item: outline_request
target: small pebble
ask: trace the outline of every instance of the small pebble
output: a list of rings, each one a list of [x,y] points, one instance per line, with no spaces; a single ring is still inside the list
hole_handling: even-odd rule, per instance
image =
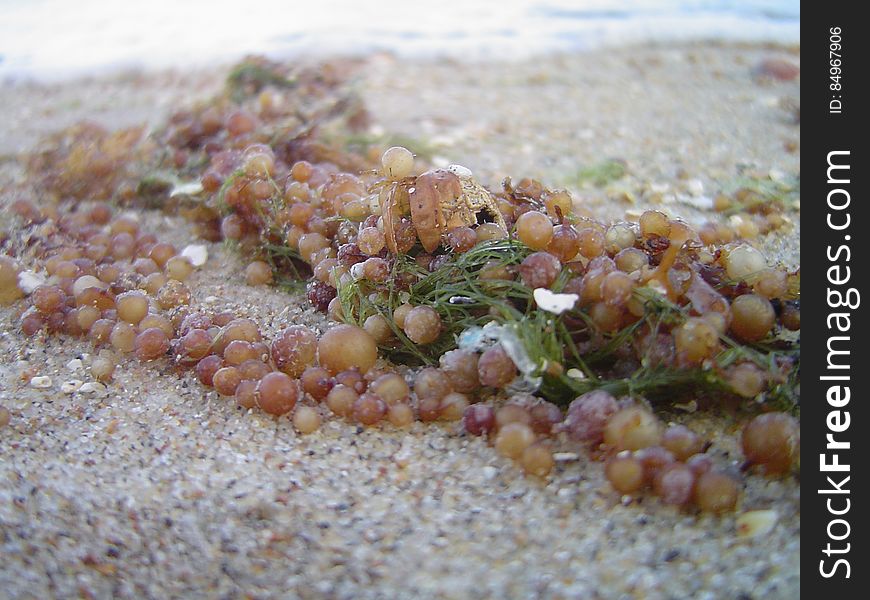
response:
[[[67,369],[72,372],[76,372],[80,371],[83,367],[83,362],[80,358],[75,358],[66,363]]]
[[[95,393],[104,393],[106,390],[106,386],[98,382],[87,382],[82,385],[78,390],[79,392],[84,394]]]
[[[774,510],[756,510],[752,511],[748,511],[738,516],[735,521],[738,537],[744,538],[748,538],[767,535],[776,525],[778,518],[778,513]]]
[[[77,391],[83,386],[83,381],[74,379],[63,383],[60,388],[62,393],[67,394],[71,394]]]
[[[39,389],[46,389],[52,387],[53,383],[51,378],[48,376],[36,376],[30,379],[30,383],[31,387]]]

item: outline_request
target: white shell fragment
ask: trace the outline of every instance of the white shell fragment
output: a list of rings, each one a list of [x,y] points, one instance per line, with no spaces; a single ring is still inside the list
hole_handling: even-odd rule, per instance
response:
[[[545,288],[536,288],[532,294],[538,307],[543,310],[558,315],[572,309],[579,299],[578,294],[565,294],[555,293]]]
[[[51,388],[53,384],[52,379],[48,376],[36,376],[30,379],[30,386],[37,389],[46,389]]]
[[[770,533],[776,524],[778,519],[778,513],[774,510],[757,510],[745,512],[737,517],[735,522],[738,536],[745,538],[761,536]]]
[[[457,164],[452,164],[447,167],[448,171],[462,178],[468,177],[472,177],[473,174],[471,170],[464,166]]]
[[[181,255],[189,259],[191,263],[194,267],[200,267],[204,265],[208,258],[208,253],[206,245],[196,244],[192,244],[187,246],[182,250]]]
[[[28,295],[32,293],[34,289],[45,283],[46,279],[44,275],[40,273],[36,273],[32,271],[23,271],[18,274],[18,287],[24,294]]]

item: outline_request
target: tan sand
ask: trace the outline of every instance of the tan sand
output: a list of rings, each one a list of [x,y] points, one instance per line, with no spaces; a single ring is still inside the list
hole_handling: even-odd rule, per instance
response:
[[[88,380],[89,344],[57,337],[24,339],[17,329],[21,305],[0,309],[0,404],[11,411],[11,423],[0,430],[0,596],[19,598],[83,597],[166,598],[794,598],[800,591],[800,482],[748,476],[740,511],[773,507],[780,517],[772,533],[752,540],[737,537],[734,516],[697,516],[666,507],[650,496],[625,506],[604,480],[601,464],[568,455],[545,482],[528,478],[481,440],[461,436],[453,425],[363,430],[331,419],[314,435],[299,437],[287,421],[246,413],[168,366],[122,362],[106,392],[63,394],[61,384],[72,379]],[[436,160],[462,163],[492,185],[506,175],[538,177],[551,186],[570,184],[578,168],[610,157],[626,160],[628,175],[603,190],[574,190],[594,213],[618,217],[649,204],[693,220],[706,213],[697,208],[742,171],[779,176],[799,176],[799,129],[788,106],[799,97],[799,82],[758,83],[750,69],[762,56],[789,55],[784,49],[692,45],[632,48],[506,64],[404,63],[387,56],[370,57],[360,68],[356,86],[381,128],[429,143]],[[86,116],[113,126],[161,121],[172,102],[206,96],[222,82],[220,73],[126,76],[48,86],[21,84],[0,86],[0,209],[16,197],[30,197],[14,154],[31,146],[39,135]],[[320,329],[326,324],[302,299],[244,285],[240,257],[218,244],[210,244],[210,262],[191,279],[195,305],[225,307],[257,320],[269,334],[288,323],[307,322]],[[745,414],[668,414],[713,438],[712,454],[720,466],[734,470],[742,459],[735,434]],[[795,267],[799,262],[798,213],[793,212],[794,230],[764,242],[770,254]],[[190,240],[190,225],[180,219],[143,213],[144,222],[179,245]],[[25,380],[32,373],[52,378],[49,389],[33,389]]]

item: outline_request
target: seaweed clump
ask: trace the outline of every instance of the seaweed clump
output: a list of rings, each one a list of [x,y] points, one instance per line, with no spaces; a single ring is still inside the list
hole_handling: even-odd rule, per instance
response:
[[[536,476],[546,475],[553,466],[552,445],[559,434],[610,456],[608,475],[615,488],[627,493],[649,486],[673,505],[695,504],[716,513],[733,508],[737,489],[732,479],[711,470],[696,435],[666,430],[643,401],[686,407],[734,399],[796,412],[799,386],[800,274],[772,264],[751,242],[761,227],[733,230],[719,222],[695,228],[652,209],[632,221],[607,223],[582,215],[568,191],[550,189],[536,180],[505,181],[499,191],[485,189],[464,166],[430,170],[406,149],[359,142],[366,111],[343,84],[354,65],[337,62],[328,69],[293,70],[261,59],[249,59],[232,72],[222,96],[172,115],[164,128],[147,137],[140,128],[113,133],[86,124],[54,137],[28,163],[32,178],[55,202],[42,210],[21,202],[13,208],[25,228],[48,220],[56,225],[30,247],[47,279],[33,289],[20,326],[28,336],[42,331],[87,337],[100,349],[100,379],[110,382],[117,354],[131,354],[146,362],[168,359],[240,405],[278,416],[295,412],[298,430],[312,432],[321,422],[306,401],[368,427],[384,421],[403,427],[414,421],[461,420],[468,435],[492,435],[496,450]],[[288,326],[271,340],[264,340],[257,324],[231,313],[193,311],[187,279],[196,267],[186,255],[97,199],[178,212],[192,220],[200,237],[234,244],[250,261],[245,276],[250,285],[272,284],[304,291],[313,306],[340,323],[319,338],[308,327]],[[789,206],[744,188],[734,194],[742,210],[768,230],[788,224],[779,214]],[[787,473],[794,465],[794,449],[756,451],[752,431],[752,461]],[[607,162],[600,176],[590,170],[583,181],[598,185],[622,176],[623,165]],[[3,263],[6,298],[18,299],[17,264]],[[796,445],[793,424],[786,416],[775,420],[783,444]],[[395,364],[415,369],[401,377]],[[490,400],[512,399],[496,410]]]

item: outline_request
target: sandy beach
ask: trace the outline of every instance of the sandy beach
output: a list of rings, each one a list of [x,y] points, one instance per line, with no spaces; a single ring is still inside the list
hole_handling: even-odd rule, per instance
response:
[[[768,478],[749,473],[738,513],[719,517],[677,510],[649,497],[625,504],[604,478],[602,466],[582,452],[565,454],[545,481],[528,477],[481,439],[463,435],[458,424],[416,424],[404,432],[387,425],[366,430],[331,418],[314,435],[298,436],[287,419],[243,410],[167,364],[147,365],[123,359],[105,391],[65,394],[61,386],[70,379],[89,381],[90,344],[66,337],[23,337],[17,324],[25,303],[0,308],[0,402],[12,419],[0,432],[0,592],[10,598],[709,598],[795,598],[800,592],[800,482],[796,477]],[[757,77],[756,67],[764,58],[783,58],[799,66],[799,48],[697,43],[638,46],[506,63],[404,60],[382,53],[353,61],[351,86],[372,115],[371,135],[413,141],[433,164],[464,164],[486,185],[497,188],[504,177],[534,177],[554,188],[568,187],[583,210],[602,218],[623,219],[651,207],[698,224],[712,216],[712,199],[746,177],[795,182],[800,176],[799,78],[787,81]],[[157,128],[175,106],[207,98],[223,86],[226,68],[192,72],[137,73],[50,84],[0,83],[0,222],[9,229],[6,207],[18,198],[41,201],[26,181],[21,157],[44,136],[85,117],[113,128],[145,123]],[[291,323],[304,323],[322,332],[328,323],[303,297],[244,285],[244,259],[222,243],[210,243],[208,264],[190,278],[194,307],[229,309],[255,320],[268,335]],[[715,463],[734,472],[742,460],[737,435],[749,412],[722,410],[662,413],[710,438]],[[771,261],[793,269],[800,265],[800,203],[785,214],[791,226],[757,241]],[[191,240],[191,224],[181,218],[143,210],[141,222],[181,248]],[[767,536],[738,537],[734,520],[742,511],[775,509],[778,523]],[[585,174],[607,159],[624,164],[624,176],[598,185]],[[51,386],[37,390],[27,383],[33,374],[51,377]]]

